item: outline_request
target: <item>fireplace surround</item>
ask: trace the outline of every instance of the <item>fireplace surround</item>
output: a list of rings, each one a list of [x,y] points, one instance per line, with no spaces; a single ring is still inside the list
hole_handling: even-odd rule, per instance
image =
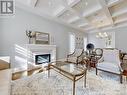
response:
[[[29,63],[35,65],[46,65],[47,63],[56,61],[56,46],[54,45],[46,45],[32,44],[27,44],[28,56],[27,61],[28,65]]]

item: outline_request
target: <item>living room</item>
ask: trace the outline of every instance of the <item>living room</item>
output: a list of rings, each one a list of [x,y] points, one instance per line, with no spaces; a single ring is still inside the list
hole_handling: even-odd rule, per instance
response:
[[[0,0],[1,7],[0,20],[0,61],[0,95],[127,95],[127,47],[126,43],[127,19],[127,0],[8,0]],[[114,62],[119,63],[114,66]],[[106,63],[107,59],[109,63]],[[102,61],[105,61],[105,65]],[[99,65],[102,63],[104,65]],[[77,69],[80,68],[81,70]]]

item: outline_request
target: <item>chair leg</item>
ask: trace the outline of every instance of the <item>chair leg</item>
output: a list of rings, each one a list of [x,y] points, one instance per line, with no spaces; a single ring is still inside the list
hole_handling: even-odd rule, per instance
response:
[[[96,76],[98,73],[98,71],[96,67]]]
[[[123,78],[121,74],[120,76],[120,81],[121,85],[123,81]]]

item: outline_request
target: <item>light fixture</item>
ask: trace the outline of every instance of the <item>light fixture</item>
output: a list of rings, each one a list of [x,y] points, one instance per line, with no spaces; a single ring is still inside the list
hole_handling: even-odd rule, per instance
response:
[[[108,37],[108,35],[105,31],[104,33],[104,36],[107,37]]]
[[[112,40],[112,36],[110,35],[106,32],[100,32],[96,34],[96,37],[101,39],[105,40],[105,43],[106,47],[111,47]]]
[[[34,38],[35,38],[36,34],[36,32],[30,30],[26,30],[26,34],[29,39],[29,45],[31,43],[31,39]]]
[[[104,39],[102,38],[107,38],[111,35],[109,35],[105,32],[102,33],[100,32],[96,34],[96,37],[99,38]]]

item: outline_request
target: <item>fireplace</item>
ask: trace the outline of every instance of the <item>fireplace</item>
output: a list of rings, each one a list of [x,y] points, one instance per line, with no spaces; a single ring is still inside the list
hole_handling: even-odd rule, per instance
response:
[[[47,63],[51,62],[51,54],[43,54],[39,55],[35,55],[35,61],[36,65],[40,64]]]

